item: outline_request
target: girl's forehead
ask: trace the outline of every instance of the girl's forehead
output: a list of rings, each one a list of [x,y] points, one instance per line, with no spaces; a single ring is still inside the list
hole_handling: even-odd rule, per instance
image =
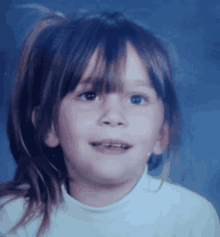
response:
[[[124,86],[128,85],[135,86],[143,86],[152,87],[151,81],[144,65],[141,59],[133,45],[131,43],[127,43],[126,52],[126,57],[117,59],[117,62],[113,62],[108,73],[108,77],[110,78],[115,76],[115,70],[117,67],[117,75],[120,79],[120,81]],[[83,73],[80,84],[86,85],[90,84],[90,80],[98,78],[102,78],[103,73],[106,69],[106,61],[101,53],[99,49],[96,49],[90,59],[84,73]]]

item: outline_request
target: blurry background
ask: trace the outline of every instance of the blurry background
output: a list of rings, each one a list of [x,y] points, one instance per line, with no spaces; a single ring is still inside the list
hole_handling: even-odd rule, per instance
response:
[[[220,216],[220,155],[219,151],[220,145],[220,27],[220,1],[192,0],[159,0],[155,1],[137,0],[70,0],[9,0],[0,2],[0,30],[1,34],[0,41],[0,183],[12,178],[16,167],[9,149],[9,145],[6,135],[6,127],[8,104],[12,87],[12,79],[18,55],[18,48],[27,29],[32,20],[41,15],[32,11],[28,13],[28,9],[12,9],[13,4],[42,4],[46,7],[68,14],[73,11],[96,10],[120,10],[149,28],[163,39],[169,50],[175,72],[176,84],[182,112],[183,123],[181,137],[182,137],[181,158],[174,158],[167,165],[166,179],[170,182],[178,183],[185,187],[198,193],[211,201]],[[161,176],[162,165],[150,173],[154,176]]]

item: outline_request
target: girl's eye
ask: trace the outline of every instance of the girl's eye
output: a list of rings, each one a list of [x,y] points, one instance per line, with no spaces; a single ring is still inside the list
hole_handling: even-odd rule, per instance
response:
[[[130,98],[130,100],[133,104],[138,105],[149,102],[148,97],[141,95],[132,95]],[[88,91],[84,92],[77,97],[81,98],[84,97],[84,100],[90,101],[94,101],[96,99],[97,95],[97,93],[92,91]]]
[[[137,105],[141,105],[139,104],[143,101],[145,103],[146,103],[148,102],[148,98],[146,96],[138,95],[132,95],[130,98],[133,103]]]
[[[86,91],[88,92],[85,92],[79,95],[78,97],[80,98],[85,97],[86,100],[94,100],[96,98],[97,94],[95,92],[91,91]]]

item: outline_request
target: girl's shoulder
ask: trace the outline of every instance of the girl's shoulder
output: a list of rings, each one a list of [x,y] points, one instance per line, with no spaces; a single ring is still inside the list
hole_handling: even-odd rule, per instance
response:
[[[178,204],[190,201],[190,203],[196,205],[205,204],[209,204],[210,202],[200,195],[194,191],[191,190],[181,185],[182,184],[172,183],[167,181],[163,181],[163,184],[161,179],[157,178],[151,176],[150,189],[153,190],[158,191],[158,194],[162,195],[168,199],[173,203],[173,204],[178,203]],[[160,186],[161,184],[161,188]]]
[[[188,204],[188,206],[192,206],[194,207],[203,205],[208,206],[212,205],[211,204],[208,200],[199,194],[194,191],[189,189],[185,187],[180,184],[174,183],[170,183],[166,181],[164,183],[163,189],[164,188],[163,192],[166,192],[168,196],[173,204]],[[169,192],[169,196],[168,194]]]
[[[206,199],[197,193],[184,187],[180,184],[170,183],[166,181],[162,183],[161,179],[159,179],[152,177],[150,184],[151,195],[151,201],[156,204],[159,215],[162,216],[162,221],[165,226],[170,226],[173,230],[174,233],[180,233],[176,236],[196,236],[207,237],[205,236],[220,237],[220,227],[218,214],[212,204]]]
[[[2,233],[6,234],[15,224],[17,224],[24,212],[24,202],[23,198],[19,198],[15,200],[9,202],[0,209],[0,218],[1,222],[0,229],[0,237]],[[0,200],[0,205],[4,203],[10,199],[14,197],[12,196],[8,196],[10,197],[2,198]]]
[[[1,222],[0,229],[0,236],[6,236],[6,233],[13,227],[17,224],[23,215],[26,207],[24,198],[18,198],[12,201],[10,201],[9,200],[14,198],[16,196],[11,195],[10,196],[4,197],[0,197],[0,206],[5,203],[6,203],[3,207],[1,208],[0,209],[0,218]],[[6,202],[8,201],[10,202],[7,203]]]
[[[172,211],[176,214],[181,213],[182,218],[191,219],[195,218],[197,221],[199,217],[204,218],[204,222],[207,221],[213,221],[213,218],[216,222],[220,222],[216,211],[211,202],[210,202],[205,198],[197,193],[179,184],[174,183],[170,183],[166,181],[164,181],[161,187],[158,191],[158,196],[160,196],[163,201],[163,203],[167,205],[167,210],[168,209],[170,209],[168,207],[172,207]],[[161,180],[152,177],[152,187],[158,187],[161,182]]]

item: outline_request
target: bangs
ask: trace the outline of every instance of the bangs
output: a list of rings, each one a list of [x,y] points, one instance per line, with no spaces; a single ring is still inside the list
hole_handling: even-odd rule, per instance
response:
[[[91,58],[90,56],[89,62],[95,64],[91,66],[87,64],[87,66],[83,72],[79,83],[85,85],[90,85],[93,91],[101,94],[104,93],[108,94],[111,93],[121,93],[123,90],[123,75],[125,71],[126,61],[126,43],[124,42],[123,46],[119,48],[114,47],[114,51],[110,54],[106,54],[106,49],[110,47],[108,45],[107,47],[99,46],[95,51]]]
[[[151,85],[156,91],[157,97],[161,98],[165,103],[166,97],[166,80],[172,81],[171,69],[166,51],[161,45],[159,40],[148,31],[126,20],[119,22],[115,22],[110,24],[101,18],[96,19],[95,17],[88,19],[81,19],[71,22],[65,27],[64,32],[68,35],[61,50],[63,65],[59,70],[62,70],[58,85],[58,89],[56,98],[58,103],[69,93],[73,92],[79,84],[87,86],[95,92],[100,93],[121,93],[124,89],[123,76],[126,69],[127,49],[128,42],[133,46],[143,65],[146,73],[149,77]],[[93,65],[89,64],[92,60]]]
[[[143,52],[139,53],[136,47],[132,43],[127,40],[123,40],[117,41],[115,45],[111,42],[105,45],[101,44],[96,48],[90,51],[93,52],[85,58],[85,62],[82,66],[77,68],[74,71],[74,73],[69,80],[65,82],[66,85],[62,88],[65,88],[62,93],[62,98],[69,93],[74,91],[78,84],[83,85],[83,88],[88,86],[91,90],[100,94],[121,93],[124,91],[124,76],[126,68],[127,56],[127,44],[131,43],[138,55],[146,71],[146,75],[148,75],[150,80],[151,85],[155,90],[159,98],[164,98],[164,82],[168,76],[164,75],[164,74],[163,65],[159,60],[153,61],[149,56],[150,52],[146,52],[145,57],[143,57]],[[94,65],[88,65],[92,60]],[[72,70],[71,68],[69,73],[67,71],[67,76]],[[163,57],[159,57],[160,59]]]
[[[85,85],[91,85],[93,91],[100,93],[111,93],[122,92],[123,88],[123,75],[125,70],[126,62],[127,40],[123,38],[117,33],[114,38],[103,37],[103,31],[99,38],[97,37],[99,32],[96,32],[96,35],[90,35],[90,39],[86,48],[79,54],[73,51],[73,55],[78,55],[80,62],[76,62],[76,56],[72,56],[73,60],[74,59],[66,72],[64,77],[61,95],[61,99],[70,92],[74,91],[76,87],[79,83]],[[90,65],[91,60],[93,63],[92,68]],[[84,73],[88,71],[90,73]]]

